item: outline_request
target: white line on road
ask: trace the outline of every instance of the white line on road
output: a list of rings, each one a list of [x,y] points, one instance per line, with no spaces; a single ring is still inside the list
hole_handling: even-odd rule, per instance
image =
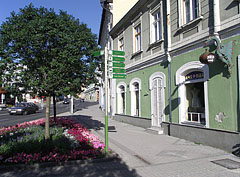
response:
[[[7,115],[9,115],[9,113],[5,113],[7,114],[0,114],[0,116]]]
[[[5,121],[10,119],[0,119],[0,122]]]

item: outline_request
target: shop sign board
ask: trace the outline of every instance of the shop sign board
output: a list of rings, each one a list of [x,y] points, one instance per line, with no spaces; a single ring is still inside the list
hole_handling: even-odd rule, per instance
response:
[[[193,80],[202,79],[204,78],[204,73],[200,71],[194,71],[190,73],[185,76],[185,81],[189,81]]]

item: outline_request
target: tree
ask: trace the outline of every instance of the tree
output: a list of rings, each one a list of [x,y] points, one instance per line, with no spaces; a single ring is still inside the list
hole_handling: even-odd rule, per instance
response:
[[[94,81],[95,77],[95,68],[98,67],[98,58],[93,58],[93,53],[97,48],[96,35],[93,34],[86,24],[80,23],[79,20],[61,10],[58,15],[53,9],[47,9],[43,7],[36,8],[31,4],[24,8],[17,14],[13,11],[10,17],[0,26],[0,66],[3,74],[2,83],[9,88],[11,87],[12,83],[20,83],[23,88],[39,96],[43,96],[47,97],[46,116],[46,139],[49,139],[49,120],[50,96],[65,94],[72,94],[79,93],[84,86]],[[18,72],[21,65],[21,70]]]

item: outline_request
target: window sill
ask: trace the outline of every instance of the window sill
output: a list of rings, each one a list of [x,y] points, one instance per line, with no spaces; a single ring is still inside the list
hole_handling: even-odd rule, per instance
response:
[[[204,123],[201,123],[189,121],[183,121],[185,122],[181,122],[181,124],[193,126],[200,127],[206,127]]]
[[[194,26],[198,23],[203,19],[203,16],[199,16],[199,17],[189,22],[188,23],[181,26],[177,29],[177,32],[180,32],[192,27],[193,26]]]
[[[131,59],[139,55],[144,51],[140,50],[136,52],[131,55]]]
[[[152,48],[158,47],[164,40],[165,39],[160,39],[162,40],[159,40],[153,43],[149,44],[148,49],[148,50]]]

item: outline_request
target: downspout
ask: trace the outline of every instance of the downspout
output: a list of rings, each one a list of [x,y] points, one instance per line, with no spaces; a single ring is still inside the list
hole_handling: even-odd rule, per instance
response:
[[[214,18],[214,36],[218,37],[219,39],[219,33],[218,33],[221,29],[220,13],[220,11],[219,0],[213,0],[213,4]]]
[[[171,31],[170,14],[170,0],[168,0],[166,1],[167,17],[167,41],[166,52],[168,64],[168,77],[169,93],[169,123],[172,123],[172,98],[171,89],[172,91],[171,84],[171,60],[172,60],[169,50],[170,52],[171,46]]]
[[[238,132],[240,132],[240,55],[238,55],[237,59],[238,69],[237,67],[238,71],[237,70],[238,74],[238,79],[237,77],[238,81],[238,104],[237,102],[238,106],[238,115],[237,116],[238,120],[237,118],[238,122],[238,126],[237,124],[238,128]]]

